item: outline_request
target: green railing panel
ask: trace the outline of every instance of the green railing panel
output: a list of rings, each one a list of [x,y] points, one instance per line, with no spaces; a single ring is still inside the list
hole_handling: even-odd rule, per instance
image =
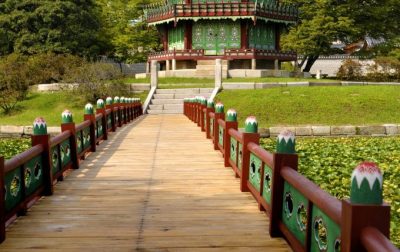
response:
[[[261,176],[262,162],[255,154],[251,153],[250,153],[249,172],[249,180],[250,182],[257,191],[260,191],[261,180]]]
[[[272,169],[266,164],[265,163],[264,168],[263,187],[262,196],[267,203],[270,204],[271,204],[271,192],[272,178],[273,180],[272,173]]]
[[[84,147],[83,146],[83,131],[81,130],[82,131],[78,131],[76,134],[76,138],[77,152],[80,153],[82,152]]]
[[[118,124],[119,117],[118,116],[118,111],[115,111],[114,115],[115,123],[116,124]]]
[[[236,139],[232,137],[231,136],[230,142],[231,141],[230,158],[235,164],[237,167],[237,145],[238,143]]]
[[[285,180],[284,185],[283,200],[282,215],[282,219],[284,224],[290,231],[298,240],[301,244],[305,245],[306,235],[307,218],[308,200],[301,193],[288,183]]]
[[[214,118],[210,118],[210,135],[213,136],[214,132],[213,134],[214,128]]]
[[[243,151],[243,147],[242,143],[239,142],[238,153],[238,163],[237,161],[238,165],[237,166],[240,171],[242,168],[242,159]]]
[[[219,143],[223,148],[224,146],[224,130],[222,126],[219,126],[218,139]]]
[[[22,189],[21,170],[23,168],[22,166],[15,169],[5,174],[5,206],[6,212],[11,210],[12,209],[18,204],[21,202],[23,195]]]
[[[60,145],[61,160],[62,164],[63,167],[67,165],[71,162],[71,152],[70,139],[65,139]]]
[[[103,121],[99,120],[97,121],[96,122],[96,138],[98,138],[102,136],[103,134],[103,129],[102,122]]]
[[[107,125],[108,129],[111,129],[112,127],[112,118],[111,114],[108,114],[107,117]]]
[[[91,142],[90,144],[91,139],[90,134],[90,127],[86,127],[88,128],[83,129],[83,144],[85,150],[87,148],[90,147]]]
[[[52,166],[52,173],[53,175],[57,173],[61,168],[60,167],[61,163],[60,162],[61,158],[60,156],[59,145],[55,145],[57,146],[52,147],[50,151],[50,155]]]
[[[311,247],[310,251],[340,251],[340,247],[341,239],[340,241],[341,232],[340,227],[331,219],[315,205],[313,205],[312,210],[311,240]]]
[[[40,155],[32,159],[25,164],[24,173],[25,178],[24,179],[26,191],[26,195],[28,196],[35,192],[43,183],[44,182],[43,173],[43,164],[42,155]]]

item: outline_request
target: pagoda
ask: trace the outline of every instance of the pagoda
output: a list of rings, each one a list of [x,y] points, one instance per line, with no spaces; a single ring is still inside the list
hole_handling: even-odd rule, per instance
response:
[[[164,51],[152,53],[148,57],[148,61],[157,60],[160,64],[161,70],[197,69],[206,62],[213,62],[217,59],[222,59],[226,66],[226,70],[233,69],[279,69],[282,61],[296,61],[297,55],[293,52],[281,52],[280,47],[280,35],[288,25],[297,23],[298,17],[298,10],[294,6],[280,3],[276,0],[248,0],[243,1],[227,0],[168,0],[164,2],[150,5],[146,7],[144,17],[147,23],[156,27],[160,35]]]

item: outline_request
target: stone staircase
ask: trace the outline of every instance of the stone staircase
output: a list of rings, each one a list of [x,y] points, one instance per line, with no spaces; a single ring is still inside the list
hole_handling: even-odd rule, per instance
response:
[[[199,60],[197,61],[196,70],[196,77],[201,78],[211,78],[215,77],[215,60]],[[223,78],[227,78],[228,70],[228,61],[226,60],[222,60],[222,76]]]
[[[203,96],[208,99],[212,94],[213,88],[190,88],[188,89],[157,89],[150,103],[149,108],[147,111],[148,114],[178,114],[183,113],[183,98],[189,98],[197,96]]]

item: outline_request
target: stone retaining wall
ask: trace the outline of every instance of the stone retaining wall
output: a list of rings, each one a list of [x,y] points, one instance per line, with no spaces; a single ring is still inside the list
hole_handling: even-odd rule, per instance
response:
[[[4,125],[0,126],[0,137],[6,138],[7,137],[14,137],[29,136],[33,134],[33,126],[13,126]],[[62,131],[60,127],[48,127],[47,130],[49,134],[53,136],[58,134]]]

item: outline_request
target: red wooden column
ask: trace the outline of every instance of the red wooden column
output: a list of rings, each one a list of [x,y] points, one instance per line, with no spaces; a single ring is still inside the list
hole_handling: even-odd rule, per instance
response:
[[[209,139],[211,138],[211,133],[210,135],[211,130],[210,125],[210,117],[209,113],[215,111],[214,108],[214,102],[211,100],[210,99],[207,103],[206,114],[206,129],[205,127],[206,134],[206,138]]]
[[[6,233],[5,224],[6,226],[5,219],[5,191],[2,189],[5,188],[5,176],[4,157],[2,156],[0,156],[0,189],[1,187],[0,194],[0,243],[2,243],[5,239]]]
[[[274,162],[272,172],[271,197],[270,214],[269,212],[270,221],[270,225],[269,232],[272,237],[278,237],[282,236],[281,232],[279,228],[279,223],[281,219],[283,202],[284,180],[281,174],[282,168],[286,166],[291,168],[297,171],[298,165],[298,157],[295,153],[295,137],[293,132],[285,130],[278,135],[276,153],[274,153]]]
[[[96,122],[95,115],[93,109],[93,105],[89,103],[85,105],[84,116],[84,121],[88,120],[92,123],[90,125],[91,151],[94,152],[96,151]]]
[[[250,154],[250,152],[247,147],[250,142],[252,142],[256,144],[259,144],[259,140],[260,136],[257,132],[258,130],[258,123],[255,117],[254,116],[250,116],[246,119],[245,124],[245,130],[242,134],[243,138],[242,163],[242,170],[240,180],[240,191],[245,192],[249,191],[247,184],[247,183],[249,176]]]
[[[54,190],[53,183],[53,178],[51,166],[50,143],[50,136],[47,132],[47,126],[45,121],[41,116],[35,119],[33,126],[33,134],[31,137],[32,147],[41,144],[43,147],[43,174],[45,185],[44,194],[48,196],[53,194]]]
[[[371,162],[363,162],[357,166],[353,172],[351,185],[350,200],[342,200],[342,209],[341,248],[343,252],[358,251],[366,251],[361,242],[361,235],[366,227],[373,227],[389,239],[390,225],[390,206],[383,202],[382,192],[383,180],[382,173],[376,164]]]
[[[247,49],[249,48],[248,41],[249,41],[248,34],[248,24],[247,20],[241,20],[241,49]]]
[[[64,132],[69,130],[71,133],[70,142],[71,154],[72,168],[74,169],[78,169],[79,167],[79,159],[77,149],[77,142],[75,122],[74,124],[73,119],[72,113],[68,110],[65,110],[62,114],[62,118],[61,131]]]
[[[185,25],[184,42],[184,49],[192,49],[192,22],[187,21]]]
[[[224,136],[224,163],[225,167],[229,167],[231,166],[229,162],[230,156],[231,146],[231,138],[229,134],[229,129],[233,129],[238,130],[237,113],[234,109],[229,109],[226,114],[226,118]]]

